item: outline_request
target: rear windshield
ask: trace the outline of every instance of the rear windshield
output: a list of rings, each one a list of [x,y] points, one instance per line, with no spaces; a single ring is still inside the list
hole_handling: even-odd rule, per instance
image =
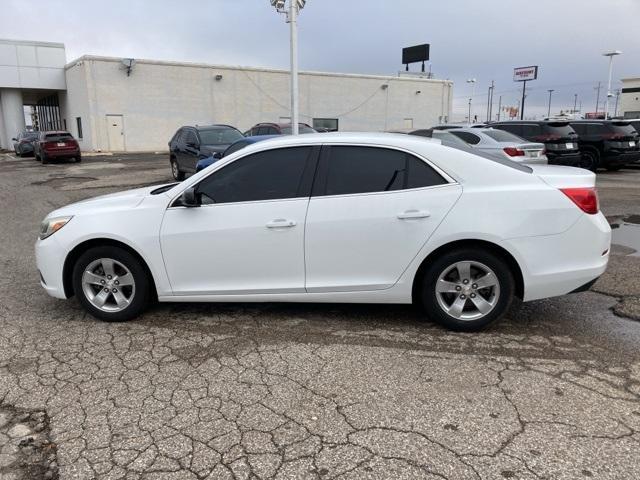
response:
[[[447,131],[439,130],[434,130],[433,133],[432,138],[438,139],[443,142],[468,149],[468,144],[458,137],[451,133]]]
[[[564,137],[574,135],[575,132],[568,122],[550,122],[545,125],[545,129],[547,133],[562,136]]]
[[[67,141],[73,139],[72,135],[68,133],[53,133],[49,134],[45,134],[45,139],[48,141]]]
[[[623,134],[626,135],[634,135],[637,133],[634,127],[628,122],[613,122],[611,125],[612,129],[617,133]]]
[[[201,139],[201,143],[205,145],[224,145],[233,143],[244,137],[238,130],[231,128],[210,128],[212,129],[199,130],[199,134]]]
[[[483,132],[488,136],[494,140],[498,142],[509,142],[522,143],[523,139],[515,135],[505,131],[495,129],[497,130],[487,130]]]
[[[457,144],[450,143],[443,139],[442,145],[472,154],[502,165],[508,167],[518,170],[525,173],[531,173],[534,171],[529,166],[515,162],[506,158],[503,158],[497,155],[493,155],[486,153],[479,149],[471,147],[465,144],[465,146],[460,146]]]
[[[318,133],[314,129],[305,125],[299,125],[299,133],[303,134],[304,133]],[[281,130],[283,135],[289,135],[292,133],[292,129],[289,125],[289,127],[283,127]]]

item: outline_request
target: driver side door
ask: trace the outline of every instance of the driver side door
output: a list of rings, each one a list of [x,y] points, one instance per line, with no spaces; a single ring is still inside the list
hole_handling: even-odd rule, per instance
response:
[[[319,151],[319,147],[305,146],[273,149],[247,155],[211,173],[196,186],[196,195],[201,201],[201,207],[170,206],[165,213],[160,233],[161,246],[167,273],[175,295],[227,295],[281,293],[301,293],[305,290],[304,235],[306,214]]]

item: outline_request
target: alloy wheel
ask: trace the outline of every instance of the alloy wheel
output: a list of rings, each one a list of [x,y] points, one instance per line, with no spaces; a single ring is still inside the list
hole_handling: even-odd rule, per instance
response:
[[[476,261],[461,261],[448,266],[439,276],[436,282],[435,291],[437,301],[442,310],[455,319],[466,321],[475,320],[482,318],[491,312],[497,304],[500,297],[500,283],[497,276],[488,266]]]
[[[95,307],[105,312],[118,312],[123,310],[131,304],[135,294],[135,280],[130,270],[122,263],[110,258],[101,258],[93,261],[86,267],[82,275],[82,286],[83,292],[88,301]]]

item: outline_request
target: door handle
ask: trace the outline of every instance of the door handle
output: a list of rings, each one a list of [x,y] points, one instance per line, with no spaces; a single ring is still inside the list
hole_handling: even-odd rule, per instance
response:
[[[266,226],[268,228],[288,228],[296,226],[296,222],[292,220],[282,219],[276,219],[267,223]]]
[[[397,215],[397,218],[402,220],[409,219],[417,219],[426,218],[430,217],[430,213],[426,211],[414,210],[408,210],[404,212]]]

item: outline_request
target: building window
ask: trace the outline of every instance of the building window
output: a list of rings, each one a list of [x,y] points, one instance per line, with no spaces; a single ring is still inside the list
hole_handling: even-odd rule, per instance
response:
[[[327,131],[331,132],[338,131],[339,127],[339,119],[323,118],[313,118],[313,128],[317,130]]]
[[[82,139],[83,137],[82,124],[81,117],[76,117],[77,129],[77,133],[78,139]]]

